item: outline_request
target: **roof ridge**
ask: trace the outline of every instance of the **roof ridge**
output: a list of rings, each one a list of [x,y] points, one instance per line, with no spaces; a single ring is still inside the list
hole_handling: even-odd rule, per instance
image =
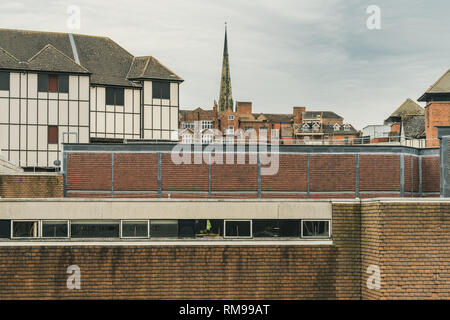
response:
[[[147,58],[147,60],[140,76],[143,77],[144,77],[145,71],[147,70],[151,57],[152,56],[144,56],[141,58]]]
[[[61,51],[50,44],[47,44],[26,62],[30,63],[36,58],[43,52],[47,49],[51,49],[54,50],[61,55],[66,59],[75,64],[87,72],[91,72],[83,66],[77,63],[71,58]]]
[[[136,57],[133,56],[133,59],[130,65],[129,69],[127,73],[126,78],[128,81],[129,75],[133,66],[134,62],[136,58]]]
[[[19,63],[20,63],[20,60],[19,60],[5,49],[4,48],[0,46],[0,50],[2,51],[9,56],[15,60]]]
[[[16,31],[20,32],[37,33],[44,33],[53,34],[66,35],[71,34],[81,36],[91,37],[108,39],[110,38],[106,36],[93,35],[85,34],[73,33],[69,32],[51,31],[30,30],[26,29],[16,29],[4,28],[0,28],[0,31],[4,30],[7,31]]]

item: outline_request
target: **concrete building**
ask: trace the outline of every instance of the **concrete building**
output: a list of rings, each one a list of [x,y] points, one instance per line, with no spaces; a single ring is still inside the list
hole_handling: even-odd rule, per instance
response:
[[[0,149],[4,158],[14,165],[26,168],[50,168],[59,167],[61,162],[61,146],[63,142],[72,142],[86,143],[98,141],[116,141],[146,139],[151,140],[177,140],[179,97],[179,85],[183,80],[152,56],[135,57],[109,38],[74,34],[0,29]]]

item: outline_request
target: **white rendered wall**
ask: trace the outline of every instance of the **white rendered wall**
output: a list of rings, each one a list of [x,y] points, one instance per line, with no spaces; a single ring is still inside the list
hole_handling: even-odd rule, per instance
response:
[[[152,81],[143,81],[143,130],[143,139],[149,139],[178,140],[178,123],[179,97],[179,83],[175,82],[170,82],[170,99],[153,99],[152,88]]]
[[[54,167],[54,160],[61,160],[61,153],[63,138],[63,132],[69,132],[78,134],[78,141],[82,143],[89,143],[89,76],[69,75],[69,93],[55,92],[38,92],[38,78],[37,73],[21,72],[10,72],[10,91],[0,91],[0,148],[5,159],[16,165],[24,167]],[[48,144],[48,125],[57,125],[59,130],[58,144]],[[70,139],[65,141],[76,142],[76,135],[70,135]]]
[[[124,106],[106,105],[106,87],[96,86],[90,89],[91,93],[90,110],[90,123],[91,131],[90,136],[93,138],[107,138],[130,139],[140,139],[140,112],[141,106],[140,99],[140,89],[124,88]]]

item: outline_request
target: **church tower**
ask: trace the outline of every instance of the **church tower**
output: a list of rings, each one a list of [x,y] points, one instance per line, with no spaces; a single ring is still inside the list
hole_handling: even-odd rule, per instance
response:
[[[230,70],[228,50],[227,39],[227,27],[225,23],[225,38],[224,43],[223,62],[221,80],[220,90],[219,105],[219,112],[223,112],[230,108],[233,112],[233,104],[231,84]]]

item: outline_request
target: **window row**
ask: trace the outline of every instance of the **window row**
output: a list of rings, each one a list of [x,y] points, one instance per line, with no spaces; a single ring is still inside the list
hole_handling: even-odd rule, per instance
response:
[[[129,238],[133,239],[160,238],[198,239],[237,238],[243,239],[254,238],[330,238],[331,234],[330,227],[330,220],[234,220],[208,219],[186,220],[181,220],[11,220],[0,220],[0,238],[24,239],[43,238]]]

